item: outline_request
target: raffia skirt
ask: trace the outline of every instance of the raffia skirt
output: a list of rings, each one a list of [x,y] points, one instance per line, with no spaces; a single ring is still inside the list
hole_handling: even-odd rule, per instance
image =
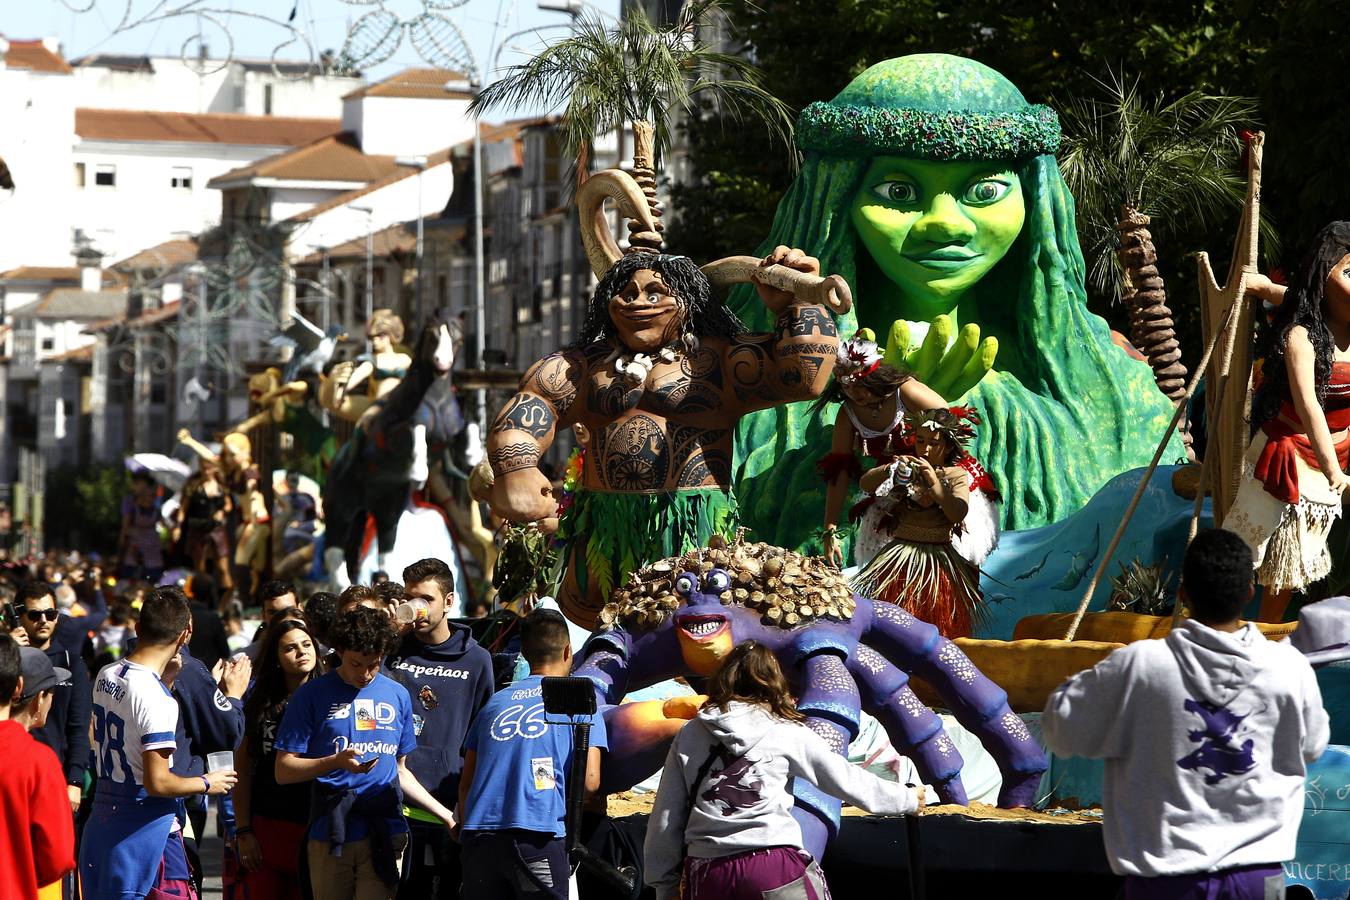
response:
[[[982,610],[978,569],[960,555],[951,543],[938,544],[898,540],[893,540],[873,556],[851,581],[852,588],[860,595],[879,601],[896,603],[916,617],[933,625],[947,638],[969,637]]]
[[[1251,442],[1244,461],[1244,478],[1233,504],[1221,526],[1240,535],[1252,549],[1257,582],[1271,591],[1301,590],[1327,576],[1331,569],[1331,558],[1327,548],[1327,535],[1332,525],[1341,514],[1341,501],[1331,490],[1327,479],[1320,470],[1299,457],[1296,462],[1300,497],[1297,503],[1285,503],[1272,496],[1253,475],[1254,467],[1269,438],[1259,430]]]

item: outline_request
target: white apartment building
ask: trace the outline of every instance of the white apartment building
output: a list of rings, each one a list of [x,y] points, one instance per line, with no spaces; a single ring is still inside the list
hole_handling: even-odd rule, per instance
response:
[[[79,225],[95,247],[112,259],[120,259],[172,238],[203,231],[222,221],[220,192],[207,188],[212,179],[255,161],[335,134],[340,126],[337,119],[244,116],[239,114],[195,113],[79,108],[74,109],[76,143],[71,153],[72,205]],[[138,211],[128,216],[129,205]]]
[[[74,257],[72,230],[78,228],[108,259],[122,258],[186,233],[196,233],[220,220],[219,196],[205,185],[219,175],[340,131],[343,98],[362,86],[359,78],[332,74],[309,64],[94,55],[68,64],[55,40],[11,41],[0,39],[0,150],[16,184],[12,192],[0,191],[0,274],[21,266],[69,267]]]

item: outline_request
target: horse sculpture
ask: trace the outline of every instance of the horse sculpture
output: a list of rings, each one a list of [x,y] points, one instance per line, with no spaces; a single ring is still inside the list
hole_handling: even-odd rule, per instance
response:
[[[374,412],[363,420],[335,457],[322,495],[328,534],[324,560],[330,573],[341,580],[339,572],[345,562],[347,578],[356,578],[361,564],[361,550],[368,516],[374,519],[379,569],[386,569],[389,555],[394,549],[401,519],[408,504],[416,464],[425,472],[428,436],[447,427],[464,428],[455,399],[449,391],[451,369],[459,341],[460,325],[438,311],[421,331],[410,369],[396,388],[375,404]],[[437,414],[425,404],[430,393],[443,413]]]

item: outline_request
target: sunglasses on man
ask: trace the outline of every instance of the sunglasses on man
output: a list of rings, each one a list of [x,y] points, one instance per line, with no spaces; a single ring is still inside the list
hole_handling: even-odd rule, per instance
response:
[[[25,610],[24,615],[31,621],[35,623],[40,621],[45,618],[48,621],[56,621],[59,616],[59,610],[52,608],[39,610],[33,609],[29,610]]]

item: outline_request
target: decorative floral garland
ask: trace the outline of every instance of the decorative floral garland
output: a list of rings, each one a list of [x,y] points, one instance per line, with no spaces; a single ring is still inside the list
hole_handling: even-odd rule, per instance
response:
[[[584,469],[585,447],[574,447],[565,464],[562,486],[563,494],[559,501],[556,515],[560,517],[573,505],[575,494],[581,483]]]
[[[956,110],[936,112],[911,108],[889,108],[837,106],[827,102],[817,102],[805,107],[796,124],[796,143],[802,150],[834,156],[863,157],[886,154],[944,161],[1015,160],[1059,151],[1061,134],[1058,116],[1052,108],[1037,104],[1006,112],[992,113]]]

